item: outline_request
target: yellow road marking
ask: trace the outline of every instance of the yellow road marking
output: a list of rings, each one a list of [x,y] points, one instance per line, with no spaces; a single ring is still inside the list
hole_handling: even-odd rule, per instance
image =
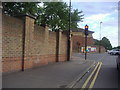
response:
[[[85,88],[91,78],[96,70],[99,64],[99,62],[98,62],[95,68],[90,75],[85,82],[82,87],[82,89],[83,90],[83,88]]]
[[[97,78],[99,72],[102,65],[102,62],[100,62],[100,65],[92,81],[89,87],[89,90],[91,90],[92,89]]]

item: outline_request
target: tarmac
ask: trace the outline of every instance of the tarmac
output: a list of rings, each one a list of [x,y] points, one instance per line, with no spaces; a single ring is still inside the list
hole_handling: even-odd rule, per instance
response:
[[[84,76],[84,75],[95,63],[95,61],[91,60],[85,60],[79,57],[75,56],[75,53],[74,55],[70,61],[62,62],[51,63],[47,65],[38,67],[36,68],[25,70],[23,73],[22,71],[10,73],[8,74],[4,74],[2,78],[2,88],[72,88],[72,87],[78,80],[79,79]]]

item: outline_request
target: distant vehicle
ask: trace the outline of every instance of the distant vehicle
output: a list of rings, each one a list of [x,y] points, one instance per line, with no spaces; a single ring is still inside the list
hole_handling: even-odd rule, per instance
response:
[[[108,54],[115,55],[119,55],[120,53],[120,49],[113,49],[111,50],[110,51],[109,49]]]
[[[116,60],[117,64],[117,70],[120,71],[120,54],[119,54]]]

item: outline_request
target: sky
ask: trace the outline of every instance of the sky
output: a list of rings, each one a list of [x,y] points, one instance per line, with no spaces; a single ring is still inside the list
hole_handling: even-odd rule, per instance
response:
[[[83,27],[87,24],[89,26],[89,30],[94,31],[93,36],[94,39],[96,39],[100,40],[100,22],[102,22],[101,25],[101,38],[103,37],[107,37],[110,41],[113,47],[115,47],[119,45],[120,46],[120,36],[119,36],[118,35],[119,32],[119,34],[120,35],[120,30],[118,31],[118,15],[120,16],[120,14],[118,14],[118,2],[120,0],[71,0],[71,5],[72,3],[72,9],[78,9],[80,12],[82,9],[84,16],[83,22],[79,22],[78,24],[80,28],[85,28]],[[69,2],[70,0],[63,0],[65,3],[66,1],[69,6]],[[118,40],[118,37],[119,37],[119,38]],[[55,3],[55,0],[54,1]],[[119,19],[120,21],[120,18]]]
[[[82,9],[84,16],[83,22],[79,22],[78,24],[80,28],[85,28],[83,27],[87,24],[89,26],[89,30],[94,31],[93,38],[100,40],[100,22],[102,22],[101,25],[101,38],[103,37],[107,37],[110,41],[113,47],[119,46],[118,45],[118,2],[72,2],[72,8],[74,9],[78,9],[80,12]]]

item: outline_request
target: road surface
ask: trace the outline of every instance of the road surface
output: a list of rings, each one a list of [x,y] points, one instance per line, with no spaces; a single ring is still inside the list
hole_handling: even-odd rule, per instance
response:
[[[99,63],[99,65],[100,66],[96,67],[96,71],[94,71],[95,67],[95,66],[85,75],[83,79],[78,82],[74,87],[75,88],[119,88],[120,86],[119,82],[120,80],[120,75],[119,75],[117,70],[116,67],[116,60],[117,56],[106,54],[108,53],[104,53],[100,54],[88,54],[87,56],[87,60],[94,60],[98,62],[101,63],[101,68]],[[77,57],[81,57],[84,58],[84,54],[76,54]],[[93,71],[93,75],[91,75],[92,73]]]

